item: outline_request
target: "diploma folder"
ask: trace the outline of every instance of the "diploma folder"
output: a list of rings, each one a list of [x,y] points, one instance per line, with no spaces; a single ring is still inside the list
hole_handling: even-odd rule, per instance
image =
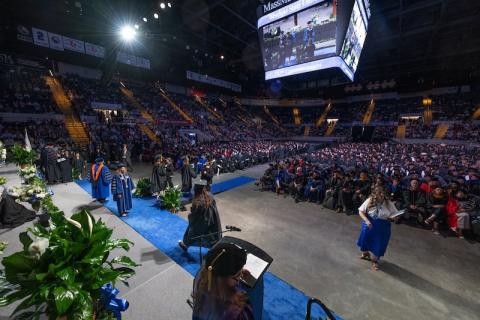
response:
[[[247,260],[244,269],[248,270],[250,274],[244,274],[240,280],[246,286],[250,288],[254,288],[257,282],[263,275],[269,267],[274,259],[261,249],[254,245],[244,240],[232,237],[226,236],[219,241],[219,243],[232,243],[238,246],[247,251]]]

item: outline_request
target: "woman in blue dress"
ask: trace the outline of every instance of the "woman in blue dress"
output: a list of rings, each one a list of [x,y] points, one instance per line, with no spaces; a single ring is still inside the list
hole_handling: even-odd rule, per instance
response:
[[[379,270],[378,260],[385,254],[389,241],[391,233],[391,220],[398,212],[394,204],[386,197],[384,188],[378,186],[375,187],[370,196],[359,208],[359,214],[363,221],[360,235],[357,244],[362,252],[361,259],[371,261],[373,270]]]

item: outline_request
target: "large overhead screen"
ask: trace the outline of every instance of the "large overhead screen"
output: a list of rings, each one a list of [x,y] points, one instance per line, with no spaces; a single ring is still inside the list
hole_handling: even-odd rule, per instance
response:
[[[336,44],[336,5],[334,0],[309,0],[304,1],[298,1],[264,16],[259,19],[258,24],[263,54],[263,61],[267,80],[316,70],[325,65],[332,65],[332,60],[325,63],[318,63],[317,61],[335,56],[337,51]]]
[[[300,0],[293,2],[282,0],[282,3],[289,3],[289,4],[264,15],[258,20],[258,26],[266,80],[278,78],[331,68],[340,68],[349,79],[353,81],[354,76],[366,35],[370,10],[369,0],[355,0],[352,16],[344,11],[340,18],[346,19],[350,18],[346,40],[342,31],[337,31],[337,0]],[[263,6],[268,8],[276,6],[279,1],[275,1]]]
[[[355,73],[360,59],[361,54],[367,34],[368,26],[368,19],[370,15],[369,7],[365,7],[365,2],[370,3],[364,0],[356,0],[354,5],[346,35],[342,48],[341,56],[352,72]]]

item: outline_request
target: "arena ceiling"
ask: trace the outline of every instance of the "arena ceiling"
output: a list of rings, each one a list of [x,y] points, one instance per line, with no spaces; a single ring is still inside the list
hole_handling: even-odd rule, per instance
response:
[[[238,82],[259,84],[263,82],[263,72],[256,23],[259,0],[228,1],[224,0],[171,0],[172,8],[168,10],[158,9],[161,1],[145,0],[95,0],[61,1],[8,0],[9,4],[3,14],[12,23],[16,20],[40,23],[56,31],[78,35],[86,41],[95,38],[103,43],[112,42],[115,27],[119,24],[119,17],[131,21],[140,21],[143,16],[148,17],[149,22],[143,25],[141,43],[134,51],[150,57],[156,70],[184,75],[182,70],[187,68]],[[356,78],[360,80],[378,80],[395,78],[420,79],[435,79],[442,82],[449,81],[470,82],[479,78],[480,54],[480,1],[462,0],[372,0],[372,18]],[[285,83],[306,80],[320,76],[314,73],[285,79]],[[157,21],[152,16],[155,11],[161,15]]]

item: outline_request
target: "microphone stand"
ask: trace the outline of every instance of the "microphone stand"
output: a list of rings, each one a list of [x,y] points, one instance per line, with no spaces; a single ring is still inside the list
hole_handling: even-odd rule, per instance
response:
[[[200,259],[200,263],[202,266],[203,261],[202,248],[203,244],[203,240],[208,237],[218,235],[222,235],[225,233],[231,232],[235,232],[238,230],[232,230],[226,229],[228,230],[225,230],[208,234],[206,234],[191,238],[192,241],[196,240],[200,240],[200,253],[199,251]],[[240,232],[239,230],[238,232]]]

